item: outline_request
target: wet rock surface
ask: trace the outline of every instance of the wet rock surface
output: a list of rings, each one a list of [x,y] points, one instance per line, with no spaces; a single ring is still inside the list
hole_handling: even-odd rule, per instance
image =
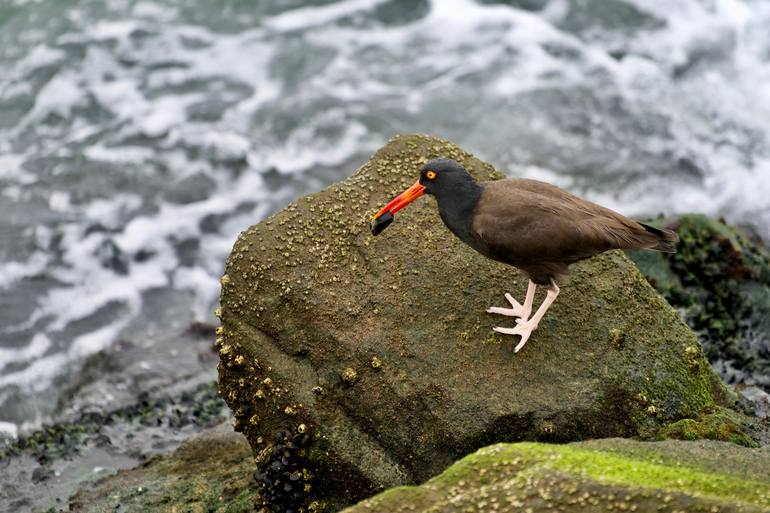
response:
[[[722,221],[695,214],[668,220],[664,223],[676,229],[681,237],[676,254],[668,255],[631,252],[630,256],[650,282],[670,303],[681,311],[684,319],[696,333],[710,362],[726,382],[741,387],[758,388],[770,393],[770,253],[764,243],[737,227],[727,225]],[[751,389],[747,395],[755,402],[760,414],[767,410],[767,396]]]
[[[514,355],[512,339],[493,334],[491,326],[502,321],[485,313],[486,307],[502,303],[504,291],[523,297],[527,279],[513,268],[487,260],[456,240],[443,226],[432,199],[422,199],[400,213],[387,232],[373,239],[367,222],[374,211],[413,182],[422,163],[437,155],[455,158],[480,180],[502,177],[493,168],[450,143],[425,136],[397,136],[349,179],[293,203],[267,220],[244,231],[235,243],[222,279],[221,326],[218,332],[220,391],[235,415],[235,428],[246,435],[256,455],[269,450],[277,432],[302,433],[310,438],[303,470],[308,476],[305,506],[333,510],[393,486],[424,482],[464,455],[493,442],[526,440],[560,442],[612,436],[654,436],[663,425],[697,415],[706,408],[733,402],[702,354],[695,336],[622,253],[613,252],[573,266],[572,278],[523,351]]]
[[[502,512],[575,510],[588,512],[631,511],[638,513],[668,511],[694,512],[707,511],[760,512],[770,509],[770,450],[744,448],[725,442],[643,442],[619,439],[606,439],[558,446],[532,443],[500,444],[486,447],[454,464],[441,474],[421,486],[395,488],[345,510],[346,513],[394,513],[401,512],[468,513],[492,511]]]

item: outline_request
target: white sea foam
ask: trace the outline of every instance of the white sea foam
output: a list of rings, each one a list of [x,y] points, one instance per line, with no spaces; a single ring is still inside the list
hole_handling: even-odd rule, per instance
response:
[[[63,117],[67,117],[75,107],[85,107],[87,99],[79,83],[81,79],[74,73],[65,72],[53,77],[37,94],[34,107],[22,123],[25,126],[33,122],[41,121],[50,114],[57,114]]]
[[[202,268],[180,267],[174,273],[173,282],[173,286],[180,290],[189,290],[195,294],[195,301],[193,306],[195,317],[199,319],[206,319],[210,317],[210,311],[211,305],[215,303],[219,295],[220,289],[220,284],[218,279],[210,272]]]
[[[264,24],[273,29],[284,31],[298,30],[332,22],[346,16],[365,10],[370,9],[384,3],[387,0],[346,0],[322,6],[303,7],[277,15],[266,20]]]
[[[51,384],[53,378],[71,369],[65,366],[70,362],[68,356],[63,353],[56,353],[37,359],[22,370],[0,375],[0,387],[9,386],[20,387],[33,393],[37,393],[47,389]]]
[[[8,262],[0,263],[0,290],[7,289],[12,285],[18,282],[19,280],[37,275],[43,271],[50,260],[43,252],[35,252],[23,262],[12,261]]]
[[[27,346],[21,348],[9,349],[4,349],[0,348],[0,371],[11,362],[27,361],[41,357],[51,346],[51,341],[46,335],[39,333],[35,335]]]
[[[108,147],[102,144],[96,144],[83,150],[84,155],[93,160],[110,162],[120,164],[134,164],[151,161],[156,153],[150,148],[139,146],[122,146]]]
[[[66,58],[66,52],[60,49],[51,47],[45,44],[34,47],[25,57],[16,62],[15,71],[19,76],[23,76],[28,73],[37,69],[59,63]]]
[[[5,155],[0,155],[0,180],[16,183],[17,184],[28,185],[36,181],[36,179],[34,175],[23,170],[22,166],[25,161],[24,157],[20,155],[9,154]]]
[[[256,153],[251,153],[249,163],[256,167],[263,166],[275,169],[281,173],[299,173],[318,165],[332,166],[342,164],[354,154],[360,148],[367,131],[364,126],[356,122],[350,122],[345,126],[343,135],[335,137],[338,141],[334,146],[319,133],[317,125],[313,123],[298,129],[281,146],[276,148],[265,157]],[[344,113],[331,111],[321,115],[335,117]]]
[[[18,435],[18,426],[14,423],[0,421],[0,433],[9,437],[14,438]]]
[[[104,108],[110,111],[119,118],[131,120],[136,116],[146,111],[147,107],[147,103],[144,96],[139,90],[139,85],[136,78],[130,77],[123,77],[109,82],[97,81],[90,84],[90,91]]]
[[[118,229],[123,219],[130,217],[132,212],[134,212],[141,207],[142,201],[140,196],[130,193],[116,193],[108,199],[95,199],[80,209],[85,218],[93,222],[98,222],[111,229]],[[104,158],[104,154],[98,153],[98,157],[93,158],[100,160]],[[84,152],[89,152],[93,148],[87,148]],[[109,155],[114,158],[114,154],[110,152]],[[121,148],[122,151],[127,148]]]
[[[69,211],[71,207],[70,198],[70,194],[65,191],[52,191],[49,196],[48,202],[49,206],[52,211],[65,212]]]
[[[68,353],[71,360],[77,361],[106,348],[113,344],[121,331],[127,324],[129,319],[125,318],[120,321],[103,327],[94,331],[82,335],[73,340]]]
[[[185,143],[190,147],[198,147],[206,149],[215,161],[228,161],[245,159],[249,151],[252,147],[252,143],[245,135],[232,131],[213,132],[205,131],[197,133],[190,131],[183,135]]]

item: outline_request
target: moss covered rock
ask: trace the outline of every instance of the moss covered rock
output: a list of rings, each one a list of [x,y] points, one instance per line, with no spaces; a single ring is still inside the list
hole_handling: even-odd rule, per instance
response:
[[[84,486],[70,500],[69,511],[73,513],[140,512],[147,513],[175,512],[242,513],[254,511],[255,484],[252,478],[253,458],[248,444],[242,436],[233,432],[225,425],[215,431],[193,438],[171,453],[154,458],[134,469],[122,471],[95,483]]]
[[[658,439],[696,440],[703,439],[726,441],[748,447],[759,447],[761,442],[767,446],[769,432],[767,422],[754,417],[750,417],[731,409],[716,407],[706,409],[695,418],[688,418],[673,422],[658,431]]]
[[[665,221],[666,226],[675,228],[680,236],[676,254],[667,255],[636,252],[628,253],[648,279],[672,305],[681,309],[685,320],[698,334],[707,356],[728,383],[759,386],[770,393],[770,253],[761,242],[753,240],[738,228],[699,214],[689,214]]]
[[[335,509],[393,486],[424,482],[462,456],[491,443],[503,441],[565,441],[649,433],[673,421],[695,417],[705,408],[726,400],[726,392],[704,358],[694,335],[621,252],[612,252],[573,266],[572,278],[523,351],[513,354],[514,338],[496,335],[489,328],[506,320],[484,313],[488,306],[502,304],[504,291],[523,298],[527,279],[514,268],[487,260],[454,238],[441,222],[432,198],[422,199],[401,212],[389,230],[375,239],[369,234],[369,218],[378,208],[415,181],[421,164],[440,155],[458,160],[478,179],[495,179],[503,175],[447,141],[419,135],[395,137],[350,178],[293,204],[240,234],[227,261],[219,310],[220,392],[236,415],[235,427],[246,435],[260,461],[259,477],[266,488],[288,488],[282,499],[267,504],[277,511],[307,507]]]
[[[607,439],[559,446],[533,443],[501,444],[490,446],[464,458],[422,486],[394,488],[348,509],[346,513],[381,513],[414,512],[451,513],[549,511],[577,511],[586,512],[629,511],[639,513],[678,512],[765,512],[770,510],[770,449],[746,449],[724,442],[642,442],[619,439]]]

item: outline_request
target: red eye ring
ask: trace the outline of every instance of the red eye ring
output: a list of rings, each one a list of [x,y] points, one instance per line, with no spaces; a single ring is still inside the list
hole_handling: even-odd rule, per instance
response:
[[[425,175],[427,179],[431,180],[435,179],[437,175],[435,171],[434,171],[431,170],[427,171]]]

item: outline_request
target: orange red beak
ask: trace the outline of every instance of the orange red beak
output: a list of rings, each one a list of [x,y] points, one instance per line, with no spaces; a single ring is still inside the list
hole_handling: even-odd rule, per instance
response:
[[[425,188],[418,181],[391,201],[386,205],[372,217],[371,228],[373,235],[377,235],[383,231],[393,220],[393,214],[424,194]]]

